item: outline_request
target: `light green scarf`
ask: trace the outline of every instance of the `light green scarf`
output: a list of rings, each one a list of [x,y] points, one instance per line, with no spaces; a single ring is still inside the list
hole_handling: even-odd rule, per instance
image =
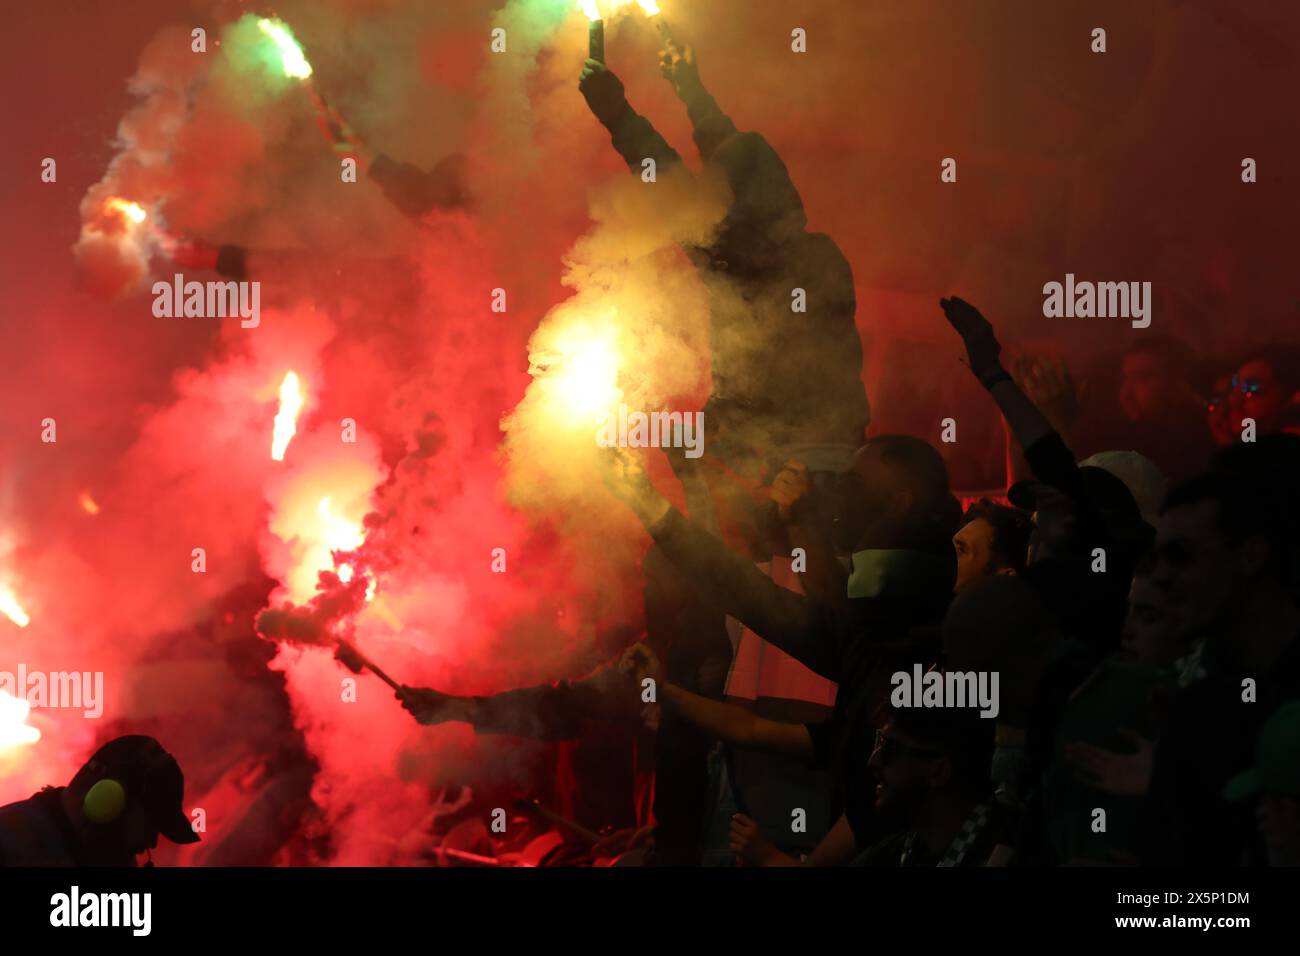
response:
[[[949,562],[929,553],[902,549],[868,549],[852,554],[852,569],[847,585],[847,597],[852,598],[874,598],[884,596],[892,598],[929,598],[951,588],[952,569]]]

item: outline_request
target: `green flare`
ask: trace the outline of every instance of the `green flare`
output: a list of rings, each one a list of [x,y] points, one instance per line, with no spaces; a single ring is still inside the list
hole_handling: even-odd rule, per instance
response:
[[[274,42],[279,51],[285,76],[302,79],[309,78],[312,74],[312,69],[301,48],[286,24],[281,21],[262,18],[258,22],[259,29]]]

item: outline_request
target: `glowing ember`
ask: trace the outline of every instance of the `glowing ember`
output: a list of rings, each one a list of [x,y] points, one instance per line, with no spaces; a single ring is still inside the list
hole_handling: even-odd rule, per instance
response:
[[[19,627],[27,627],[31,620],[10,590],[0,589],[0,611]]]
[[[132,222],[138,224],[144,222],[147,216],[146,210],[137,203],[118,197],[112,197],[106,201],[107,208],[119,213]]]
[[[27,701],[14,697],[6,691],[0,691],[0,749],[16,746],[30,745],[39,741],[41,734],[38,729],[25,725],[30,711],[30,705]]]
[[[279,395],[280,406],[274,420],[274,430],[271,457],[277,461],[282,461],[288,446],[295,434],[297,417],[303,406],[304,400],[298,376],[290,370],[285,376],[280,386]]]
[[[262,18],[258,22],[258,28],[274,42],[280,54],[283,71],[287,77],[305,79],[311,76],[313,71],[300,46],[287,26],[281,21]]]
[[[100,508],[88,491],[82,491],[79,496],[79,504],[83,511],[88,514],[93,516],[99,514]]]

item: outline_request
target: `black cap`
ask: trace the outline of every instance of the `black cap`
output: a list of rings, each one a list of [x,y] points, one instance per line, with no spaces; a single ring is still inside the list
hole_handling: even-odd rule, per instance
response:
[[[129,803],[137,802],[143,805],[153,824],[161,834],[174,843],[191,844],[200,840],[183,808],[184,777],[177,761],[155,738],[142,735],[127,735],[112,740],[100,747],[87,763],[86,768],[103,778],[113,778],[123,785]]]
[[[1091,504],[1098,510],[1108,515],[1141,521],[1141,515],[1133,495],[1122,481],[1110,472],[1100,467],[1088,465],[1079,469],[1083,489]],[[1015,507],[1031,512],[1037,509],[1037,499],[1043,483],[1031,479],[1017,482],[1008,489],[1008,498]]]
[[[1117,543],[1123,546],[1130,558],[1135,558],[1149,546],[1154,535],[1154,528],[1144,520],[1138,505],[1128,486],[1111,472],[1098,466],[1088,465],[1079,468],[1083,493]],[[1047,486],[1041,482],[1030,479],[1017,482],[1008,489],[1008,499],[1015,507],[1031,512],[1036,511],[1041,490]]]

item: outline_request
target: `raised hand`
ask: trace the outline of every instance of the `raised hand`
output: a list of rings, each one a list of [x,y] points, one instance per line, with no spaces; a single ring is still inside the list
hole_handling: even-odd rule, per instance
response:
[[[693,46],[679,44],[671,38],[666,36],[664,49],[659,53],[661,72],[682,99],[687,99],[702,88]]]
[[[957,297],[940,299],[940,305],[949,323],[962,338],[967,350],[971,369],[981,379],[1000,370],[1000,355],[1001,347],[990,324],[974,306]]]
[[[782,520],[788,520],[797,508],[800,502],[806,500],[811,490],[811,483],[806,465],[796,460],[789,460],[773,481],[770,492],[771,500],[777,504],[778,513]]]
[[[585,61],[584,68],[580,76],[579,88],[593,113],[600,122],[608,127],[613,125],[629,107],[626,98],[623,84],[605,65],[596,60],[590,58]]]
[[[1077,389],[1064,359],[1055,359],[1027,355],[1018,357],[1013,363],[1012,376],[1025,394],[1043,413],[1058,431],[1066,431],[1077,418],[1080,410]]]
[[[648,678],[653,679],[658,686],[661,674],[661,664],[656,654],[645,643],[637,643],[627,649],[620,658],[619,665],[619,670],[634,677],[638,684]]]
[[[601,453],[602,476],[608,490],[631,508],[648,528],[667,514],[671,507],[667,500],[658,492],[638,458],[625,448],[615,447]]]

